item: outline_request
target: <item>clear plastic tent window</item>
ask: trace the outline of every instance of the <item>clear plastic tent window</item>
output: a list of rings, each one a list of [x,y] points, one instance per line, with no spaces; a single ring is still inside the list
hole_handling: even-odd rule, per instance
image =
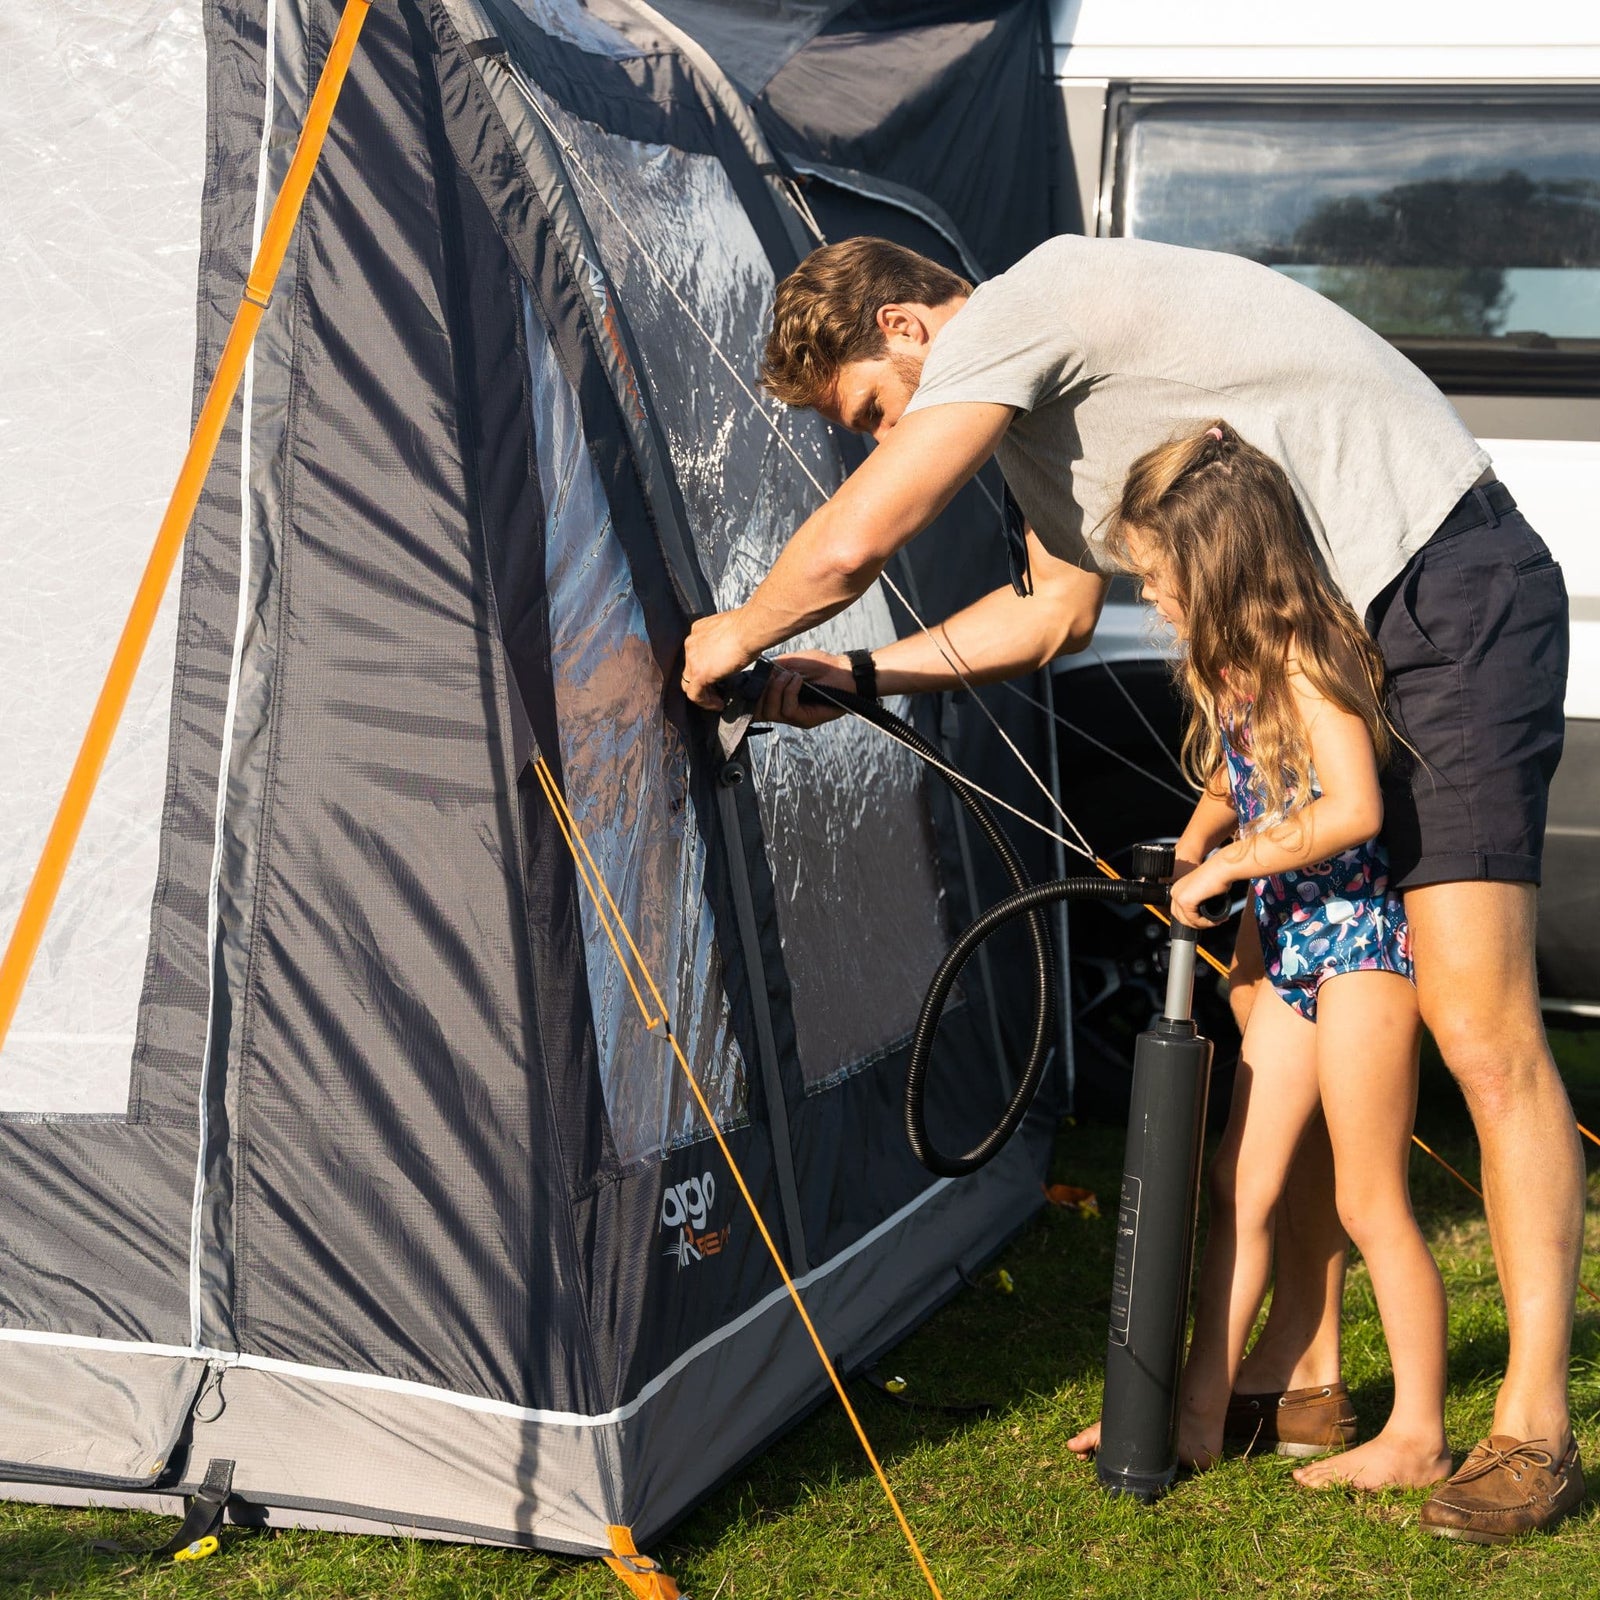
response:
[[[748,1100],[744,1062],[731,1030],[722,966],[704,893],[705,853],[687,790],[688,754],[662,710],[662,684],[629,571],[582,428],[578,400],[525,293],[524,309],[539,479],[545,502],[545,542],[552,663],[566,798],[591,852],[670,1009],[672,1025],[720,1126],[742,1121]],[[629,1163],[709,1134],[658,1027],[648,1032],[591,901],[582,900],[587,975],[603,1091],[619,1159]]]
[[[712,158],[620,137],[572,116],[532,86],[543,112],[571,145],[574,186],[628,319],[661,417],[701,562],[721,607],[743,601],[817,502],[817,491],[708,343],[708,338],[753,385],[775,288],[771,267],[722,167]],[[947,943],[920,761],[867,726],[847,718],[811,734],[784,730],[758,742],[756,784],[777,896],[802,1068],[809,1087],[818,1088],[879,1057],[909,1035],[923,993]],[[876,587],[847,614],[796,640],[793,647],[834,650],[888,643],[895,633],[882,591]],[[811,413],[786,413],[766,404],[818,480],[832,488],[840,479],[840,462],[825,425]],[[688,323],[668,286],[686,301],[707,338]]]

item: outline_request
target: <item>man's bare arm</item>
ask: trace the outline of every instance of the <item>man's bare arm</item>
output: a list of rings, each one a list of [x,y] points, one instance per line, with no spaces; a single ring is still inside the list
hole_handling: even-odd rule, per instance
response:
[[[880,694],[898,694],[959,687],[956,666],[969,683],[985,683],[1026,674],[1060,656],[1084,649],[1093,636],[1110,580],[1049,555],[1030,528],[1027,534],[1034,594],[1019,597],[1009,585],[991,592],[932,628],[932,637],[919,631],[873,652]],[[848,658],[817,651],[777,656],[778,665],[789,670],[777,675],[759,711],[764,719],[814,727],[837,713],[801,705],[798,698],[802,680],[846,690],[854,686]]]
[[[757,655],[837,613],[865,593],[890,557],[936,517],[963,483],[987,460],[1015,413],[1008,406],[958,402],[906,415],[833,497],[802,525],[785,547],[770,572],[743,606],[696,623],[686,643],[685,692],[699,703],[715,708],[721,701],[710,685],[742,668]]]
[[[1034,593],[1023,598],[1009,586],[994,590],[932,628],[932,634],[918,632],[873,652],[880,693],[897,694],[958,687],[957,667],[969,683],[987,683],[1024,675],[1061,656],[1082,650],[1090,642],[1106,596],[1108,579],[1050,555],[1030,529],[1027,536]]]

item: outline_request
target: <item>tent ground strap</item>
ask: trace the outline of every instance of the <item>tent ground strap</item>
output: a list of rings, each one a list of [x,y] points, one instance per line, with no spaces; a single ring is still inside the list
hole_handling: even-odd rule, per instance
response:
[[[231,1491],[235,1463],[232,1459],[216,1458],[209,1462],[201,1488],[188,1501],[185,1515],[176,1532],[167,1541],[152,1547],[131,1546],[108,1540],[95,1541],[91,1548],[98,1553],[117,1555],[138,1555],[152,1558],[169,1557],[175,1560],[195,1559],[213,1553],[217,1547],[215,1535],[222,1522]]]

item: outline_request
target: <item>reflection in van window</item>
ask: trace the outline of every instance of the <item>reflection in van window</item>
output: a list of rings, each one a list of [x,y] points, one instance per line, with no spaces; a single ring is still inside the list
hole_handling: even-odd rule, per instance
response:
[[[1486,340],[1537,347],[1555,341],[1600,339],[1600,118],[1594,105],[1327,104],[1323,103],[1223,104],[1178,100],[1126,107],[1120,136],[1114,232],[1233,253],[1263,262],[1313,287],[1388,337]]]

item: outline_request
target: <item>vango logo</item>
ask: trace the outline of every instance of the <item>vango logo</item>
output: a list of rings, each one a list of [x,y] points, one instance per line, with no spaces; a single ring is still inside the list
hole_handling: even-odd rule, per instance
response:
[[[660,1220],[663,1231],[676,1231],[677,1237],[663,1254],[676,1258],[680,1269],[722,1250],[730,1234],[730,1225],[726,1224],[720,1229],[710,1229],[710,1214],[716,1195],[716,1184],[712,1174],[707,1172],[666,1189],[663,1197]]]

